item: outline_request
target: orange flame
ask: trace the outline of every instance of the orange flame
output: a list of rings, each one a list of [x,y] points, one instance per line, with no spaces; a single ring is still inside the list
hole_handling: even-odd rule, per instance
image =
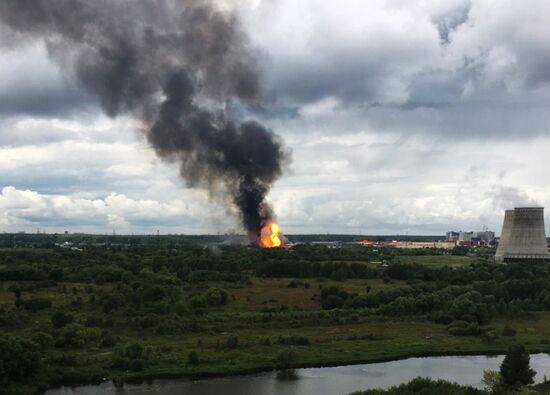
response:
[[[268,223],[261,228],[259,243],[261,248],[267,248],[280,247],[282,243],[280,236],[280,230],[279,226],[275,223]]]

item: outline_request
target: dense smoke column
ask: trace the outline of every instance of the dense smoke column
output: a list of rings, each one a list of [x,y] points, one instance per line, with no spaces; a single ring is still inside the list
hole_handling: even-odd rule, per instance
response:
[[[274,216],[265,198],[273,182],[281,176],[283,167],[290,157],[279,136],[254,121],[241,122],[228,117],[224,110],[226,105],[237,103],[246,105],[259,104],[259,74],[254,52],[249,48],[248,39],[234,15],[218,10],[210,1],[175,0],[1,0],[0,5],[0,20],[10,28],[16,42],[44,39],[52,58],[73,72],[86,89],[99,97],[102,107],[110,117],[126,112],[142,119],[147,139],[160,157],[179,163],[182,177],[192,186],[206,186],[214,198],[227,202],[238,209],[243,225],[251,235],[257,236],[263,223]]]

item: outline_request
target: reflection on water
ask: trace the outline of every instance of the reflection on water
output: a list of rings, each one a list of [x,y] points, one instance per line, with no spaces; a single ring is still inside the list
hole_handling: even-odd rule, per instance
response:
[[[412,358],[404,360],[381,363],[333,367],[329,368],[309,368],[296,370],[297,379],[279,380],[275,372],[271,372],[253,375],[192,381],[182,380],[158,380],[148,384],[134,385],[125,385],[123,389],[116,389],[110,381],[99,385],[71,388],[63,388],[47,391],[44,395],[190,395],[280,395],[329,395],[346,394],[353,391],[372,388],[385,388],[408,381],[417,376],[439,378],[473,386],[481,387],[482,374],[484,369],[498,370],[504,356],[449,356],[445,357]],[[545,375],[550,377],[550,356],[546,354],[533,354],[531,358],[531,365],[537,373],[536,382],[542,381]]]

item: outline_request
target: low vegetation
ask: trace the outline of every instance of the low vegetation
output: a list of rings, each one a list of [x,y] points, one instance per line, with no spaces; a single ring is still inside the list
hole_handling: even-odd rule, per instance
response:
[[[289,371],[294,367],[379,361],[417,355],[428,355],[505,352],[510,345],[520,342],[530,351],[550,351],[550,264],[496,265],[489,260],[491,250],[445,252],[441,250],[408,251],[389,248],[356,247],[330,248],[319,246],[300,245],[291,250],[265,250],[225,246],[205,247],[198,245],[90,245],[80,251],[57,247],[45,248],[11,248],[0,250],[0,330],[3,334],[0,351],[0,383],[15,394],[33,393],[64,383],[94,383],[106,377],[121,385],[126,381],[162,377],[222,375],[273,369]]]

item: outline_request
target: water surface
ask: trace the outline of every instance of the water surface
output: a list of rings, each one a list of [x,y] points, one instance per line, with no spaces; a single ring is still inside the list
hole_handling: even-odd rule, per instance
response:
[[[333,395],[346,394],[353,391],[374,388],[385,388],[408,381],[418,376],[442,379],[482,388],[481,380],[484,369],[498,370],[504,356],[447,356],[440,357],[412,358],[390,362],[322,368],[306,368],[297,370],[298,379],[289,380],[277,379],[276,373],[272,372],[250,375],[192,381],[186,380],[156,380],[149,384],[125,385],[123,389],[116,389],[110,381],[99,385],[85,386],[73,388],[65,387],[48,391],[44,395],[218,395]],[[546,374],[550,378],[550,356],[546,354],[532,354],[531,359],[531,367],[537,372],[536,381],[541,382]]]

